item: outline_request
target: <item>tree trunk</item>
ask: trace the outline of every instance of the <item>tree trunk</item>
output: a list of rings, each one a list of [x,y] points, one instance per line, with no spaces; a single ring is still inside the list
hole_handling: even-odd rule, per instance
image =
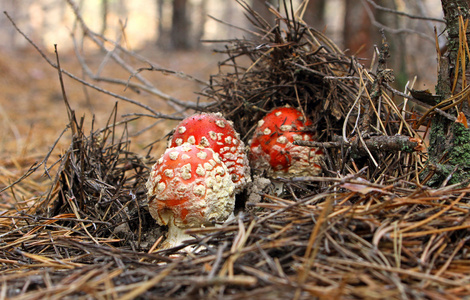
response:
[[[252,3],[252,7],[254,11],[255,11],[264,19],[270,24],[274,24],[274,15],[269,11],[268,7],[265,2],[268,2],[273,3],[273,1],[259,0],[253,0]]]
[[[107,0],[102,0],[101,5],[102,23],[100,34],[104,36],[106,32],[107,28],[107,20],[109,12],[109,1]]]
[[[343,37],[344,47],[349,50],[348,54],[370,59],[372,58],[374,41],[380,41],[380,37],[378,28],[373,27],[370,19],[367,14],[364,6],[360,0],[345,0],[345,11],[344,20]]]
[[[385,32],[390,49],[391,56],[388,61],[388,68],[393,69],[395,77],[394,84],[398,90],[403,90],[408,80],[408,75],[406,65],[406,53],[407,51],[405,41],[405,34],[394,34]],[[377,21],[387,27],[399,29],[403,27],[402,22],[402,17],[397,14],[383,11],[378,9],[375,14]],[[382,0],[376,0],[376,3],[380,6],[393,10],[397,10],[396,1]],[[379,27],[374,26],[374,30],[379,31]]]
[[[445,180],[450,178],[449,184],[462,182],[470,178],[470,132],[461,122],[454,122],[440,115],[435,115],[432,120],[430,135],[429,161],[435,174],[427,184],[434,185],[439,185]],[[439,60],[439,65],[438,80],[436,87],[436,93],[444,100],[457,93],[461,90],[461,77],[462,67],[456,68],[457,64],[459,43],[459,16],[462,15],[464,23],[469,18],[469,7],[466,0],[441,0],[446,25],[448,44],[447,52],[442,55]],[[452,87],[456,72],[460,82],[452,93]],[[453,115],[457,115],[457,110],[453,108],[447,112]],[[466,64],[466,69],[468,69],[468,58]],[[460,107],[458,111],[462,111]]]
[[[191,43],[189,38],[190,34],[190,24],[189,17],[187,13],[188,0],[173,0],[172,26],[171,33],[171,39],[172,47],[176,49],[187,49],[191,48]]]
[[[200,45],[200,40],[204,38],[203,37],[205,32],[205,26],[207,18],[207,0],[202,0],[199,5],[198,12],[198,22],[196,28],[197,29],[195,33],[197,46],[199,47],[201,44]]]
[[[171,48],[170,31],[170,26],[165,26],[166,20],[172,16],[167,16],[165,13],[167,6],[165,3],[167,1],[161,0],[156,0],[157,16],[157,30],[158,36],[156,40],[156,45],[160,48],[166,50],[170,49]],[[171,4],[166,3],[169,5]]]
[[[304,16],[303,19],[308,25],[320,31],[323,31],[326,24],[325,23],[325,8],[326,0],[310,0],[308,5]]]

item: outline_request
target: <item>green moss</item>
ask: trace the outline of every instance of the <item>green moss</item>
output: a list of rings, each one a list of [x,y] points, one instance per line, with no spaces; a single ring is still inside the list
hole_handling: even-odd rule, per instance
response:
[[[465,182],[469,178],[469,174],[468,174],[462,170],[457,170],[459,171],[454,172],[450,181],[449,180],[449,184],[453,184]]]
[[[449,153],[450,159],[449,164],[456,165],[460,167],[470,167],[470,130],[466,128],[460,123],[455,123],[453,127],[453,139],[451,149],[449,149]]]
[[[466,181],[470,179],[470,130],[466,128],[460,123],[451,123],[452,137],[450,140],[446,140],[445,122],[433,122],[431,130],[432,134],[430,138],[430,153],[434,153],[430,157],[429,161],[436,169],[435,175],[428,181],[428,185],[433,186],[438,186],[452,174],[451,178],[447,184],[454,184]],[[424,172],[421,178],[425,178],[429,172]],[[445,165],[441,163],[445,161]]]
[[[448,122],[440,116],[435,115],[433,119],[431,126],[430,135],[430,139],[429,143],[430,145],[429,149],[430,157],[430,162],[435,163],[440,160],[442,156],[443,150],[445,150],[445,146],[447,127]]]
[[[407,153],[411,153],[415,150],[408,145],[410,144],[408,144],[403,141],[400,145],[401,151],[403,151]]]
[[[442,175],[446,177],[452,173],[452,177],[448,184],[453,184],[463,182],[470,178],[470,130],[466,128],[460,123],[454,123],[452,126],[452,131],[453,137],[448,149],[448,155],[449,159],[447,163],[448,167],[443,169],[445,170]]]

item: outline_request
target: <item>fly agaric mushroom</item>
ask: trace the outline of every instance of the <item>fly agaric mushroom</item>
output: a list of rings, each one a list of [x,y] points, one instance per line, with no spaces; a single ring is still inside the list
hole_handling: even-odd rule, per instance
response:
[[[152,216],[158,224],[168,226],[168,236],[161,248],[169,248],[179,245],[182,241],[193,237],[183,233],[185,229],[198,227],[224,221],[232,214],[235,202],[234,191],[234,186],[227,168],[216,153],[212,149],[185,143],[178,147],[168,148],[152,168],[149,179],[146,183],[149,209]]]
[[[175,128],[175,132],[168,146],[173,147],[187,143],[195,145],[199,145],[210,148],[220,155],[220,159],[225,163],[235,185],[236,192],[241,191],[250,180],[250,170],[244,143],[240,139],[239,134],[234,130],[232,122],[228,121],[219,113],[203,113],[196,114],[185,119]]]
[[[321,171],[321,167],[319,163],[323,158],[323,153],[321,149],[309,147],[300,146],[293,144],[294,141],[301,140],[308,141],[313,139],[313,134],[304,131],[307,126],[311,126],[312,122],[304,117],[301,112],[294,108],[290,107],[281,107],[273,110],[266,115],[263,119],[259,121],[253,137],[250,143],[250,158],[254,168],[267,170],[268,176],[292,177],[318,175]]]

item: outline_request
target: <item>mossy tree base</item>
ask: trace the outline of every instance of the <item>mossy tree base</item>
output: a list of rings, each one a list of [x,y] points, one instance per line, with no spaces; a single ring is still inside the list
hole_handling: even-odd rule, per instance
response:
[[[449,136],[442,142],[434,142],[440,145],[449,145],[441,152],[440,159],[436,160],[437,156],[430,157],[430,168],[434,174],[427,184],[432,186],[437,185],[441,185],[444,181],[448,184],[455,184],[460,183],[464,184],[470,180],[470,130],[466,128],[460,123],[455,123],[451,125],[451,130]],[[442,131],[439,132],[440,127],[436,129],[435,138],[443,138]],[[426,176],[430,176],[431,172],[426,172]]]
[[[450,184],[462,182],[466,182],[470,177],[470,134],[470,130],[460,123],[455,123],[442,116],[435,115],[432,121],[430,133],[429,160],[429,167],[423,177],[428,177],[434,174],[426,183],[432,186],[438,186],[444,183]],[[448,36],[448,50],[440,58],[438,81],[436,87],[436,93],[444,99],[448,98],[454,93],[458,93],[461,89],[462,81],[458,82],[452,91],[455,75],[461,73],[461,67],[457,69],[456,64],[458,59],[459,39],[459,17],[462,16],[464,21],[468,19],[469,15],[469,9],[467,1],[463,0],[441,0]],[[455,110],[447,112],[452,114],[456,114]],[[468,58],[466,63],[468,67]]]

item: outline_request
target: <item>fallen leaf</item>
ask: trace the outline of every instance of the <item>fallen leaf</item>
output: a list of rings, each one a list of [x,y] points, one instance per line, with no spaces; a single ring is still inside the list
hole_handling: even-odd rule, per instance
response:
[[[458,116],[455,122],[458,123],[459,123],[463,124],[465,128],[469,128],[468,127],[467,119],[464,113],[463,112],[459,112]]]

